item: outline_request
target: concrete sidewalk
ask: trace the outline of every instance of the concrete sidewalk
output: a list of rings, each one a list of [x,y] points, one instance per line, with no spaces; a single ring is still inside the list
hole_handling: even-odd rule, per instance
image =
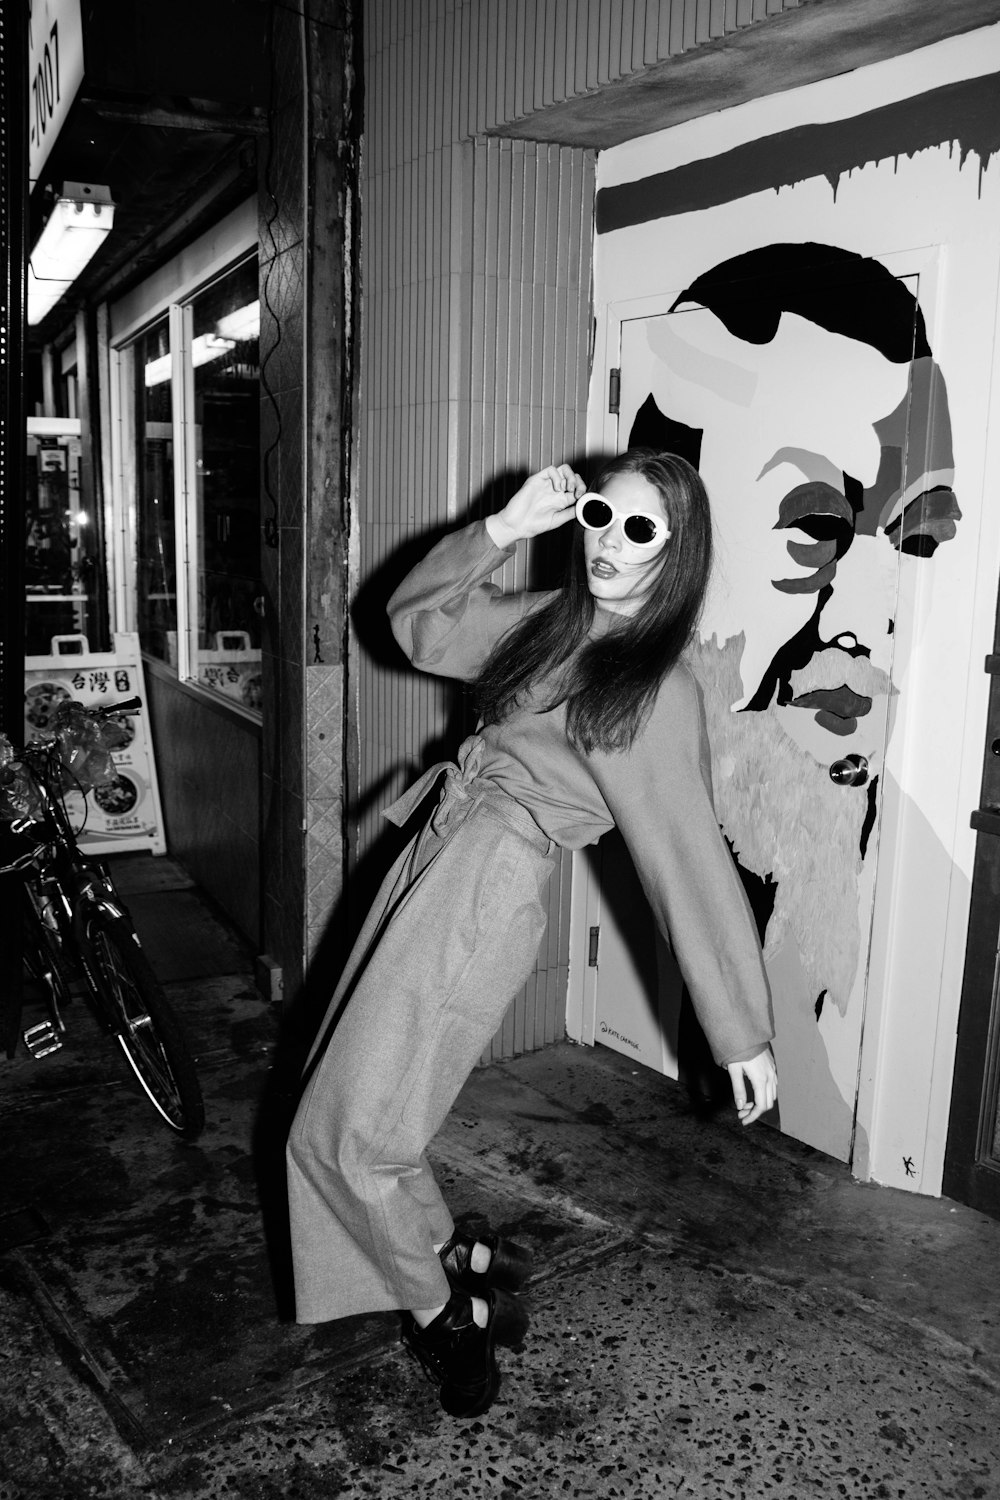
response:
[[[534,1322],[522,1349],[503,1352],[504,1388],[492,1412],[467,1424],[449,1419],[399,1342],[395,1317],[378,1315],[310,1329],[291,1323],[281,1188],[281,1131],[289,1104],[275,1019],[252,985],[249,959],[170,862],[134,863],[127,872],[147,940],[198,1051],[210,1123],[197,1144],[178,1143],[156,1120],[82,1016],[73,1016],[68,1047],[50,1059],[4,1063],[0,1093],[0,1500],[147,1496],[268,1500],[345,1496],[542,1497],[930,1497],[1000,1497],[1000,1329],[995,1314],[1000,1225],[958,1205],[855,1184],[842,1166],[760,1127],[743,1133],[730,1117],[698,1119],[682,1090],[611,1052],[563,1045],[474,1074],[433,1150],[443,1187],[463,1222],[493,1224],[532,1247],[538,1271],[526,1291]]]

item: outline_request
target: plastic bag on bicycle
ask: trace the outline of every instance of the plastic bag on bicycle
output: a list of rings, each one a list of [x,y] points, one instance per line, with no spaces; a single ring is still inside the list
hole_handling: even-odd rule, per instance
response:
[[[56,708],[51,723],[63,765],[68,773],[67,787],[75,786],[85,793],[93,788],[111,783],[117,776],[111,752],[129,742],[130,732],[122,720],[111,717],[94,717],[78,702],[63,702]]]
[[[12,822],[24,819],[32,820],[40,814],[43,804],[41,795],[33,779],[16,757],[14,749],[8,737],[0,731],[0,820]]]

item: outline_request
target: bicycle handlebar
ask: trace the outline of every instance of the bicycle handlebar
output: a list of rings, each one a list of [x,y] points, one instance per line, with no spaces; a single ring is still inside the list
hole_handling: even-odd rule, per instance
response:
[[[97,713],[104,717],[120,713],[136,713],[143,707],[141,697],[135,696],[119,703],[102,705],[87,705],[87,711]]]

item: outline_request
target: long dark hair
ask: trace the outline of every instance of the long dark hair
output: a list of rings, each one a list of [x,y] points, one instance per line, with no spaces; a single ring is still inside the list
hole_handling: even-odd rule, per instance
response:
[[[568,667],[541,711],[548,711],[567,701],[567,729],[571,742],[583,751],[629,749],[647,717],[660,684],[691,638],[701,610],[711,568],[712,532],[708,498],[699,474],[687,461],[673,454],[636,447],[606,463],[592,484],[597,493],[618,474],[638,474],[656,487],[670,521],[671,536],[659,557],[659,567],[635,614],[621,615],[608,632],[593,640],[586,639],[594,617],[595,601],[588,587],[582,532],[574,538],[564,587],[547,605],[525,617],[499,641],[475,685],[476,708],[484,723],[498,723],[531,687],[566,662]]]

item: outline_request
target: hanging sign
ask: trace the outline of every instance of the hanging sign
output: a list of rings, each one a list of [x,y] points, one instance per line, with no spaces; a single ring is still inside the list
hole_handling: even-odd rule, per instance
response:
[[[52,655],[26,657],[24,743],[48,732],[53,712],[60,702],[73,699],[86,706],[115,703],[138,695],[143,709],[124,720],[133,734],[129,743],[112,753],[117,774],[113,782],[94,788],[84,796],[79,791],[67,793],[67,807],[82,851],[95,855],[138,850],[166,853],[162,814],[152,746],[138,636],[133,633],[115,633],[113,652],[91,652],[84,636],[57,636],[52,641]]]
[[[84,76],[84,50],[80,0],[28,0],[29,25],[28,80],[27,102],[28,112],[29,178],[33,187],[65,121]]]

